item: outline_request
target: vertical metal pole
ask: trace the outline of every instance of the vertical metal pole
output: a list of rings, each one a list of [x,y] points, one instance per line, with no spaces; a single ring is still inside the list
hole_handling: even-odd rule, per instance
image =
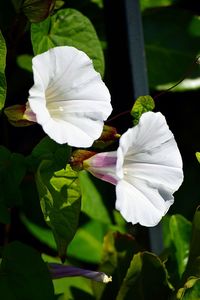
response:
[[[142,95],[148,95],[149,93],[146,62],[145,55],[144,42],[142,22],[141,13],[139,4],[139,0],[124,0],[125,17],[126,21],[127,33],[127,42],[129,54],[130,70],[132,78],[132,82],[134,93],[134,99]],[[163,247],[162,234],[162,229],[160,224],[150,229],[149,230],[150,246],[152,251],[158,254],[162,251]]]
[[[139,0],[124,0],[125,16],[126,20],[128,49],[129,51],[129,57],[132,79],[132,84],[134,88],[134,95],[135,99],[142,95],[148,95],[149,93],[146,63],[144,46],[143,31],[141,15],[139,3]]]

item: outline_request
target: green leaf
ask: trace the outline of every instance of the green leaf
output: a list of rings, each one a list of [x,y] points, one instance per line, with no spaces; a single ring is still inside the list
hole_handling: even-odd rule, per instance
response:
[[[137,98],[135,102],[131,111],[131,115],[133,116],[134,120],[134,125],[138,124],[140,118],[142,114],[146,112],[151,111],[155,108],[155,104],[153,99],[152,97],[147,95],[148,96],[141,96]]]
[[[195,300],[200,299],[200,278],[192,277],[190,277],[184,285],[184,287],[179,289],[177,293],[176,298],[178,300]]]
[[[79,177],[82,194],[82,211],[92,218],[101,221],[101,222],[110,224],[111,220],[108,212],[104,204],[101,193],[100,192],[95,185],[94,182],[88,172],[84,171],[83,171],[79,173]]]
[[[196,157],[199,163],[200,163],[200,152],[196,152]]]
[[[134,255],[129,268],[121,286],[118,294],[116,300],[142,299],[146,300],[167,299],[170,291],[170,288],[169,288],[167,271],[164,265],[156,255],[152,253],[146,252],[140,252]]]
[[[0,287],[1,295],[2,299],[9,300],[36,300],[54,300],[54,294],[53,285],[50,276],[49,272],[46,265],[42,260],[39,253],[35,250],[30,247],[23,244],[19,242],[13,242],[9,244],[4,248],[2,260],[0,267]]]
[[[91,0],[91,2],[96,4],[99,8],[103,8],[104,5],[103,0]]]
[[[31,154],[27,159],[27,162],[34,167],[34,165],[38,165],[42,160],[51,160],[54,164],[55,168],[58,170],[65,168],[69,160],[71,153],[71,147],[66,144],[59,144],[54,141],[47,136],[46,136],[36,145]]]
[[[0,111],[4,106],[6,95],[6,87],[7,89],[5,73],[6,59],[6,55],[7,51],[6,48],[6,44],[2,34],[0,30]]]
[[[74,238],[70,244],[68,248],[68,255],[74,258],[90,263],[94,263],[96,264],[100,262],[102,253],[103,243],[103,239],[108,229],[106,225],[96,221],[92,220],[82,226],[78,228],[78,229]]]
[[[166,261],[166,265],[170,278],[171,282],[174,287],[180,286],[180,280],[185,270],[187,263],[189,255],[190,241],[191,238],[192,224],[186,219],[182,216],[177,214],[172,216],[165,216],[162,221],[163,240],[164,244],[164,251],[162,254],[162,261]]]
[[[90,221],[78,228],[76,232],[75,236],[71,242],[68,247],[67,252],[68,257],[71,257],[85,262],[92,263],[96,264],[100,262],[101,257],[102,253],[102,248],[103,238],[108,229],[106,225],[96,221]],[[56,250],[56,243],[54,239],[52,231],[48,228],[39,226],[29,220],[23,215],[21,218],[22,221],[30,232],[40,241],[49,247]]]
[[[185,280],[186,281],[188,277],[193,276],[199,277],[200,279],[200,210],[198,207],[197,209],[194,216],[192,227],[192,236],[191,240],[190,247],[189,257],[186,269],[184,274],[183,275],[183,280]]]
[[[185,269],[188,259],[189,254],[189,250],[191,235],[192,227],[191,222],[187,221],[183,216],[179,215],[172,215],[170,219],[169,226],[171,238],[174,245],[175,251],[176,260],[177,260],[180,278],[183,273]]]
[[[175,84],[182,78],[186,76],[186,79],[175,88],[171,91],[178,91],[194,89],[198,89],[200,85],[198,65],[194,64],[192,69],[192,63],[194,63],[195,59],[199,54],[199,41],[200,19],[187,11],[186,11],[170,7],[172,8],[161,8],[158,10],[149,10],[144,15],[143,22],[145,45],[146,51],[149,82],[150,88],[161,90],[171,87]]]
[[[21,194],[19,186],[25,174],[26,170],[25,159],[21,154],[15,153],[11,153],[9,150],[2,146],[0,146],[0,191],[1,189],[0,198],[0,206],[1,210],[0,217],[0,222],[6,223],[10,223],[9,213],[9,209],[13,207],[21,204]]]
[[[33,57],[31,55],[27,54],[22,54],[24,55],[19,55],[17,58],[17,63],[19,67],[29,72],[32,72],[32,59]]]
[[[51,48],[58,46],[72,46],[86,53],[93,61],[95,69],[103,76],[104,72],[104,59],[103,54],[100,43],[95,30],[92,24],[89,19],[82,14],[76,10],[72,9],[61,9],[56,13],[42,22],[37,24],[32,24],[31,29],[31,37],[34,53],[36,55],[44,52]]]
[[[140,7],[142,11],[148,8],[158,7],[165,6],[169,6],[169,5],[173,4],[173,0],[140,0]]]
[[[51,161],[43,160],[38,169],[36,177],[36,181],[40,198],[41,207],[43,212],[45,221],[51,228],[53,232],[56,243],[58,248],[59,256],[63,259],[65,259],[66,253],[66,249],[68,245],[73,238],[75,234],[78,224],[80,209],[80,189],[77,178],[77,173],[71,169],[69,165],[64,169],[57,171],[57,169]]]
[[[112,275],[112,283],[107,285],[102,284],[93,282],[93,289],[97,300],[110,299],[116,299],[117,293],[129,266],[134,253],[138,252],[139,248],[133,237],[127,234],[123,234],[116,232],[109,231],[107,235],[104,238],[102,258],[100,266],[99,271],[105,272],[108,276]]]

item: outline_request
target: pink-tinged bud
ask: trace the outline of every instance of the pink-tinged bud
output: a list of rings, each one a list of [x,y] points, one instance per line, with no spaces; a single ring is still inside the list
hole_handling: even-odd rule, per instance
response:
[[[97,153],[93,151],[89,151],[80,149],[79,150],[75,150],[72,154],[71,158],[70,159],[70,164],[73,170],[78,171],[80,171],[84,169],[83,166],[83,162],[92,156],[93,156]]]
[[[94,271],[88,270],[83,269],[72,266],[70,266],[54,263],[48,263],[49,270],[51,275],[53,279],[57,279],[65,277],[71,277],[80,276],[96,281],[106,283],[113,281],[111,276],[107,276],[105,273],[101,272]]]
[[[93,147],[100,149],[103,149],[109,146],[115,142],[115,141],[119,139],[120,135],[121,134],[118,134],[116,129],[117,128],[113,127],[107,125],[104,125],[102,134],[101,135],[99,139],[94,142]]]
[[[14,105],[4,109],[4,112],[7,117],[9,122],[14,126],[18,127],[22,127],[29,126],[35,123],[36,122],[36,118],[34,113],[32,112],[30,108],[25,105]]]
[[[115,185],[117,184],[118,179],[116,173],[116,168],[117,154],[116,150],[111,152],[104,152],[94,155],[88,159],[83,162],[83,168],[88,171],[96,177],[103,180]]]

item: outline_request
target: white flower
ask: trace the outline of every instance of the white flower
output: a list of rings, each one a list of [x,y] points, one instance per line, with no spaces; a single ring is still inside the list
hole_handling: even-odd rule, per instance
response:
[[[155,226],[166,213],[174,201],[173,194],[180,186],[183,180],[182,161],[180,153],[173,135],[169,129],[164,116],[160,113],[147,112],[142,115],[138,125],[130,129],[121,136],[118,151],[111,152],[99,153],[84,161],[84,167],[95,176],[116,185],[116,209],[120,211],[122,215],[127,221],[133,224],[139,223],[145,226]]]
[[[99,73],[94,70],[92,62],[84,52],[80,51],[73,47],[63,46],[53,48],[42,54],[35,56],[32,61],[33,65],[34,84],[30,91],[27,106],[27,112],[31,111],[35,113],[36,119],[48,136],[60,144],[67,143],[72,146],[79,147],[89,147],[101,134],[103,127],[103,122],[110,114],[112,110],[109,91],[103,82]]]

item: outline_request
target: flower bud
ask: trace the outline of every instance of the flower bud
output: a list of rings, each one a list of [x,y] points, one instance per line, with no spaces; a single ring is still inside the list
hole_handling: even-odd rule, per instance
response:
[[[111,126],[105,125],[104,125],[102,134],[101,135],[99,139],[94,142],[93,146],[94,148],[103,149],[115,142],[120,136],[120,134],[118,134],[116,128]]]
[[[29,126],[35,123],[36,122],[36,118],[34,113],[25,105],[14,105],[4,109],[4,112],[7,117],[9,122],[14,126],[18,127],[22,127]]]
[[[83,149],[78,149],[73,152],[71,157],[70,160],[70,164],[73,170],[78,171],[80,171],[84,169],[83,166],[83,161],[86,160],[96,154],[97,153],[93,151],[81,150]]]

